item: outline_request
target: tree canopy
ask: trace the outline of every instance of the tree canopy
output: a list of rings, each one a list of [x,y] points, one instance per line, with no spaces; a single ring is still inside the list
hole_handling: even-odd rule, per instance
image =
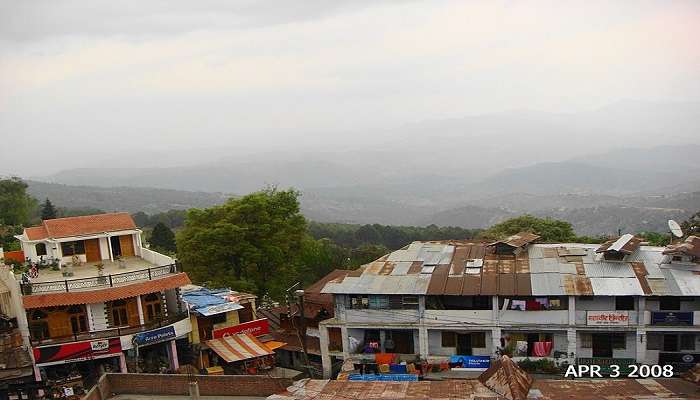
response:
[[[177,234],[177,249],[181,262],[193,280],[215,286],[226,286],[240,290],[252,291],[259,295],[268,294],[275,298],[281,298],[283,290],[297,277],[296,273],[306,229],[306,221],[299,211],[298,191],[271,188],[236,199],[230,199],[223,205],[205,209],[193,209],[188,212],[184,228]]]
[[[37,201],[27,193],[27,184],[17,177],[13,177],[8,179],[0,179],[0,225],[18,226],[28,223],[37,205]]]
[[[54,219],[58,217],[56,208],[53,205],[49,199],[50,198],[46,198],[45,202],[42,205],[40,214],[42,220],[45,220]]]
[[[542,241],[549,242],[563,242],[576,241],[577,237],[570,223],[564,221],[547,218],[540,218],[527,214],[521,216],[509,219],[497,224],[482,232],[480,237],[490,239],[503,239],[519,232],[525,231],[534,233],[540,236]]]
[[[158,249],[165,250],[169,252],[175,252],[176,248],[175,235],[171,229],[164,224],[159,222],[154,227],[151,233],[149,241],[150,244],[153,248]]]

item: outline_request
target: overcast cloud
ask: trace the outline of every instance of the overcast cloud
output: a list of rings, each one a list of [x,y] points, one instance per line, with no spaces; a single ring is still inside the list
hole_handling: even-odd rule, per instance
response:
[[[384,128],[427,120],[523,109],[572,113],[629,99],[651,101],[698,101],[700,85],[700,1],[581,1],[576,4],[558,1],[276,1],[17,1],[0,1],[0,140],[12,144],[0,173],[41,174],[75,166],[90,165],[128,151],[170,151],[192,148],[331,148],[342,143],[373,143]]]

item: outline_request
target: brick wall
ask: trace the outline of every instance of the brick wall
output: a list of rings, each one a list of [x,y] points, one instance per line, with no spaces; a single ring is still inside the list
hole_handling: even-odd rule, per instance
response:
[[[127,394],[180,395],[189,395],[188,375],[131,374],[111,373],[103,375],[99,384],[88,393],[84,400],[106,400],[108,395]],[[196,375],[201,396],[268,396],[283,391],[294,382],[288,378],[276,378],[264,376],[229,375],[217,376]]]

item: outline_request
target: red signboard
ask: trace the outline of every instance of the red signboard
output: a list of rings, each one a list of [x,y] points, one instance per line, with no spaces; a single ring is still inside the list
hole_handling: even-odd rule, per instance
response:
[[[36,364],[44,364],[49,363],[53,364],[80,361],[113,356],[117,355],[122,352],[120,338],[113,338],[107,339],[73,343],[69,343],[60,345],[43,347],[33,349],[34,356]]]
[[[270,333],[268,319],[264,318],[240,324],[235,326],[219,329],[212,332],[214,338],[220,338],[229,335],[237,334],[242,333],[248,333],[254,336],[258,336]]]

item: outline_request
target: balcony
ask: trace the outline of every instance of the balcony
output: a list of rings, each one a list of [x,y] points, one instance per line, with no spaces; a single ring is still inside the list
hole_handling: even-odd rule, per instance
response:
[[[30,283],[20,283],[23,296],[59,292],[71,292],[100,289],[126,285],[134,282],[151,280],[177,273],[177,264],[173,263],[166,265],[157,266],[142,258],[132,257],[125,260],[122,266],[118,262],[104,261],[104,268],[101,277],[93,263],[73,268],[74,277],[70,279],[59,279],[63,277],[62,271],[40,270],[38,277],[31,279]]]
[[[345,312],[345,318],[347,322],[372,324],[381,323],[391,324],[418,323],[419,319],[419,311],[415,309],[347,309]]]
[[[155,321],[149,322],[139,326],[131,327],[111,328],[111,329],[82,333],[78,333],[73,335],[43,339],[30,338],[33,347],[52,345],[65,343],[86,341],[111,338],[134,334],[151,330],[167,326],[189,318],[188,312],[183,312]]]

